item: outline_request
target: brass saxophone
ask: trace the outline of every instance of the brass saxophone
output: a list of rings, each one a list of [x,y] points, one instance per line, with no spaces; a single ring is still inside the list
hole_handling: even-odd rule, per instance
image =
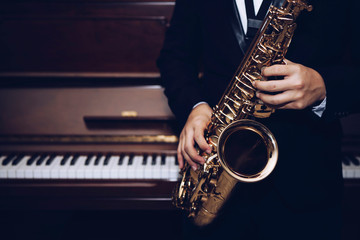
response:
[[[205,132],[205,137],[212,150],[210,154],[198,150],[200,155],[205,159],[205,163],[195,172],[188,163],[180,172],[182,179],[174,189],[173,202],[175,206],[188,212],[189,216],[193,218],[195,225],[204,226],[212,222],[227,199],[238,181],[247,182],[256,182],[265,178],[274,170],[278,157],[278,147],[275,137],[268,128],[253,119],[269,117],[275,110],[263,104],[256,96],[256,90],[252,85],[252,81],[262,80],[261,71],[263,67],[275,64],[284,64],[284,59],[294,33],[296,26],[295,20],[304,8],[311,12],[312,6],[307,4],[307,0],[286,0],[281,8],[271,6],[264,20],[239,67],[219,102],[215,107],[210,121]]]

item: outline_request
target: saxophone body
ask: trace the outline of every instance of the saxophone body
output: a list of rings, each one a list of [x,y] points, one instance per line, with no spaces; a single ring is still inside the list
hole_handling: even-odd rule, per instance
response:
[[[271,6],[264,20],[239,67],[219,102],[214,108],[213,114],[205,132],[205,137],[208,143],[212,148],[212,152],[208,154],[199,150],[199,154],[205,159],[205,163],[195,172],[187,163],[181,171],[182,179],[174,189],[173,202],[175,206],[188,212],[189,216],[193,218],[195,225],[205,226],[213,221],[230,195],[237,182],[255,182],[264,179],[272,172],[276,165],[278,157],[278,147],[275,137],[267,127],[255,120],[269,117],[274,111],[256,98],[256,90],[252,85],[252,81],[262,80],[261,71],[263,67],[275,64],[284,64],[284,59],[294,33],[296,26],[295,20],[303,9],[311,11],[312,7],[307,4],[306,0],[286,0],[281,8]]]

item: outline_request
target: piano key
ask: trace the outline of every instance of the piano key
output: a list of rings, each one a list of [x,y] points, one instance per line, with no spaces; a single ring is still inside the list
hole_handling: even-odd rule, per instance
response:
[[[18,165],[21,160],[23,160],[24,156],[25,155],[21,154],[19,155],[13,160],[11,164],[14,166]]]
[[[170,164],[168,156],[162,156],[161,167],[161,178],[164,179],[168,179],[170,175],[169,174],[170,168]]]
[[[26,165],[27,160],[31,157],[29,156],[20,155],[18,158],[13,161],[11,168],[8,169],[7,173],[7,177],[13,179],[13,178],[17,178],[16,173],[16,171],[20,168],[21,168],[25,165]],[[15,162],[16,160],[16,164]]]
[[[77,179],[85,179],[85,174],[87,166],[88,167],[87,163],[91,162],[87,160],[89,159],[89,157],[82,155],[83,156],[79,156],[78,161],[78,165],[75,171],[75,175]]]
[[[4,178],[8,178],[7,174],[8,170],[11,166],[10,164],[4,164],[4,161],[9,158],[10,155],[6,156],[1,156],[0,159],[0,179]]]
[[[102,155],[97,155],[95,161],[94,165],[96,166],[100,164],[100,162],[102,159]]]
[[[169,179],[170,181],[174,181],[178,180],[179,176],[179,168],[177,163],[176,158],[175,156],[170,156],[168,157],[169,165]]]
[[[48,166],[46,166],[46,163],[47,159],[51,156],[47,155],[42,155],[44,156],[41,156],[37,162],[36,161],[35,167],[33,171],[33,175],[35,179],[39,179],[43,178],[42,176],[42,172],[45,171],[46,168],[51,168]]]
[[[95,165],[95,161],[97,158],[97,156],[95,155],[90,155],[86,161],[85,166],[86,164],[85,169],[85,179],[92,179],[93,177],[93,172]]]
[[[139,155],[135,155],[134,157],[133,155],[132,162],[131,160],[129,165],[128,163],[128,171],[127,178],[132,179],[139,179],[143,178],[143,165],[142,167],[143,156]]]
[[[32,157],[30,155],[26,155],[22,161],[21,159],[21,162],[17,165],[16,166],[14,170],[15,170],[15,178],[22,179],[26,178],[25,177],[25,170],[28,165],[27,164],[28,160]]]
[[[102,178],[105,179],[110,179],[111,177],[111,169],[115,166],[116,166],[119,157],[108,155],[107,155],[104,161],[104,165],[102,171]]]
[[[50,178],[53,179],[59,179],[60,177],[60,170],[62,166],[61,164],[64,157],[65,156],[57,155],[54,159],[51,166],[50,173]]]
[[[82,166],[84,166],[86,157],[84,156],[74,155],[70,163],[70,168],[69,166],[68,174],[67,178],[71,179],[80,178],[77,176],[79,176],[82,174],[78,175],[78,174],[77,170]]]
[[[37,165],[37,161],[41,158],[41,155],[36,155],[38,154],[34,155],[28,160],[26,165],[25,168],[25,178],[30,179],[34,178],[34,171]]]
[[[85,162],[85,165],[88,166],[93,158],[95,156],[93,154],[89,154],[91,155],[87,156],[87,158]]]
[[[46,165],[51,165],[55,158],[55,154],[51,154],[47,161],[46,160]]]
[[[35,155],[32,155],[30,159],[28,159],[27,164],[29,167],[31,165],[39,159],[41,157],[37,154],[33,154]]]
[[[109,166],[109,176],[110,174],[109,178],[111,179],[115,179],[119,178],[118,175],[118,170],[119,166],[118,164],[120,160],[120,156],[111,156]]]
[[[70,155],[68,154],[66,154],[63,158],[61,162],[61,165],[65,165],[70,158]]]
[[[119,159],[119,163],[117,167],[118,174],[118,178],[121,179],[127,179],[128,177],[128,167],[130,164],[132,157],[129,155],[124,155]]]
[[[6,166],[10,164],[15,158],[16,160],[17,155],[13,154],[11,154],[7,156],[3,161],[1,165]]]
[[[43,165],[42,164],[46,158],[47,161],[48,157],[47,155],[41,155],[40,158],[38,158],[37,162],[36,160],[36,165],[41,166],[39,165]]]
[[[155,158],[155,164],[153,166],[153,172],[152,176],[154,176],[151,178],[156,179],[161,179],[161,167],[162,157],[161,155],[157,155]]]
[[[107,154],[104,161],[104,166],[107,166],[109,163],[111,155],[109,154]]]
[[[44,164],[41,165],[39,171],[40,171],[40,175],[42,179],[50,179],[51,177],[51,172],[53,168],[54,167],[52,163],[55,163],[56,156],[53,154],[49,155],[44,160]]]
[[[104,155],[100,155],[96,158],[95,163],[95,167],[93,169],[93,178],[96,179],[101,179],[102,177],[102,172],[101,174],[103,166],[104,165],[105,157]]]
[[[61,162],[59,170],[59,178],[62,179],[67,179],[68,177],[68,172],[70,167],[71,161],[73,157],[72,155],[65,155]]]
[[[71,166],[74,166],[76,163],[79,157],[79,155],[75,154],[77,155],[74,155],[70,163]]]
[[[151,179],[153,174],[153,168],[154,164],[153,163],[154,157],[150,155],[148,155],[145,160],[144,173],[144,178],[147,179]]]

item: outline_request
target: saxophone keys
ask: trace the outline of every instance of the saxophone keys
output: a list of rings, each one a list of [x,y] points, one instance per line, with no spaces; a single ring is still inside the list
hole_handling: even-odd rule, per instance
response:
[[[201,197],[201,200],[203,203],[208,201],[208,197],[204,195]]]

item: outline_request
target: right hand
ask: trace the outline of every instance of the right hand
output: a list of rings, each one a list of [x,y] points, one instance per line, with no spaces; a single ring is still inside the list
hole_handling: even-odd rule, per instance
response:
[[[177,151],[177,155],[180,169],[184,168],[184,158],[195,171],[198,167],[198,164],[204,164],[204,160],[198,153],[195,147],[195,143],[203,152],[211,153],[211,148],[205,139],[204,134],[207,125],[210,121],[211,117],[213,111],[208,104],[202,103],[197,106],[192,110],[182,131],[180,135],[178,148]]]

